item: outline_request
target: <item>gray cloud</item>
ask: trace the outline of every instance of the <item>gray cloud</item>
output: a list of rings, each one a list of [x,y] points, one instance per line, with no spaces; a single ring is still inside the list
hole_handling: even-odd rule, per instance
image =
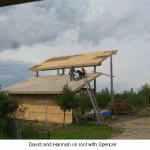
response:
[[[6,18],[2,21],[1,20],[0,33],[0,51],[4,50],[5,49],[13,48],[17,49],[20,46],[26,45],[27,46],[31,46],[36,43],[42,43],[50,41],[52,45],[52,43],[60,34],[69,29],[74,29],[79,26],[84,15],[74,7],[71,6],[68,1],[65,0],[61,1],[48,0],[48,1],[39,2],[28,4],[24,4],[17,6],[12,6],[13,9],[7,9],[7,7],[2,9],[0,7],[0,13],[1,11],[0,17],[4,14]],[[10,13],[4,13],[5,11]]]
[[[1,69],[0,74],[0,85],[2,85],[2,89],[12,85],[20,82],[24,80],[34,76],[35,73],[34,73],[30,71],[29,73],[28,69],[36,64],[25,63],[20,61],[17,61],[17,62],[10,60],[6,60],[8,61],[0,61],[0,71]]]
[[[110,12],[106,12],[99,20],[101,21],[98,23],[94,23],[94,22],[87,24],[86,24],[80,28],[78,41],[85,41],[92,42],[94,46],[95,45],[98,45],[101,40],[108,37],[113,37],[119,40],[123,40],[126,37],[131,34],[136,34],[138,35],[141,31],[139,30],[143,28],[143,26],[142,25],[139,29],[138,27],[140,23],[140,21],[139,19],[142,14],[141,10],[137,9],[134,9],[132,10],[122,18],[116,19],[118,20],[114,19],[113,18]]]
[[[13,49],[15,50],[22,46],[31,46],[37,43],[45,43],[47,42],[51,45],[53,45],[54,41],[64,32],[69,29],[73,29],[74,30],[78,28],[79,32],[78,43],[91,42],[95,45],[100,44],[100,41],[108,37],[113,37],[119,40],[124,40],[128,35],[133,34],[137,36],[141,36],[144,33],[150,34],[150,25],[148,13],[150,12],[148,8],[150,2],[146,1],[143,3],[139,1],[133,2],[134,4],[128,13],[122,17],[114,18],[111,11],[107,10],[102,14],[95,20],[90,22],[86,22],[85,19],[90,13],[90,5],[88,1],[84,0],[81,2],[70,0],[45,0],[45,1],[19,5],[0,8],[0,24],[1,22],[0,31],[0,51],[7,49]]]

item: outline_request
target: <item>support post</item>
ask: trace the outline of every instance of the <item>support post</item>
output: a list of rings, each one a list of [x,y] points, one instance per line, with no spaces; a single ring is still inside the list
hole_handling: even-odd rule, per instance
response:
[[[94,96],[96,96],[96,79],[94,79]],[[94,66],[94,73],[96,73],[96,66]]]
[[[38,78],[38,71],[36,71],[36,75]]]
[[[46,107],[45,120],[45,132],[46,130],[47,118],[47,102],[56,102],[54,101],[36,101],[39,102],[46,102]]]
[[[82,115],[84,115],[84,92],[82,92]]]
[[[57,69],[57,75],[59,75],[59,69]]]
[[[114,103],[113,90],[113,72],[112,59],[112,54],[110,57],[110,66],[111,80],[111,103],[112,107],[111,105],[112,109],[112,115],[114,115]]]
[[[94,79],[94,95],[96,98],[96,79]],[[94,110],[94,119],[96,122],[96,115]],[[94,66],[94,73],[96,73],[96,66]]]
[[[63,76],[65,72],[63,68],[62,71]]]

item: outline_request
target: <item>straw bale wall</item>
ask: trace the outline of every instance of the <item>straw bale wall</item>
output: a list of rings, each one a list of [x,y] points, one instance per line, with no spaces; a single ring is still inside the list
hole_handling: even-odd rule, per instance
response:
[[[24,116],[21,116],[17,115],[18,120],[19,119],[32,120],[45,121],[46,106],[46,102],[36,102],[39,101],[55,101],[54,95],[49,95],[43,94],[45,95],[39,94],[32,94],[28,95],[22,94],[18,95],[14,94],[16,95],[11,95],[9,96],[14,97],[20,100],[20,101],[24,103],[22,105],[27,108],[25,112]],[[64,113],[60,108],[61,107],[57,106],[55,102],[48,102],[47,105],[47,122],[63,123]],[[65,117],[65,122],[69,124],[70,123],[72,123],[72,111],[67,111]]]

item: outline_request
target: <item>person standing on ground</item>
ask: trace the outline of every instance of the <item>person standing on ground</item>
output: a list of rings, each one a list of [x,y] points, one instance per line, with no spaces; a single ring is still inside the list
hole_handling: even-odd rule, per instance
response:
[[[73,80],[75,75],[75,74],[73,73],[77,71],[73,68],[75,67],[73,65],[71,69],[70,67],[69,75],[70,73],[70,81],[72,81]]]

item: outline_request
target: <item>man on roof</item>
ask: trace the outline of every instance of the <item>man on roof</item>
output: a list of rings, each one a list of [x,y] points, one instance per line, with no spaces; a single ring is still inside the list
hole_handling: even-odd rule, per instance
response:
[[[75,74],[73,73],[77,71],[73,68],[75,67],[73,65],[70,69],[69,73],[70,75],[70,81],[74,80],[74,79]]]
[[[77,73],[79,73],[79,75],[76,79],[75,77],[75,80],[79,81],[77,80],[82,79],[88,76],[87,75],[87,74],[84,68],[82,68],[82,72],[79,70],[77,70]],[[85,75],[86,75],[86,76],[85,77]]]

